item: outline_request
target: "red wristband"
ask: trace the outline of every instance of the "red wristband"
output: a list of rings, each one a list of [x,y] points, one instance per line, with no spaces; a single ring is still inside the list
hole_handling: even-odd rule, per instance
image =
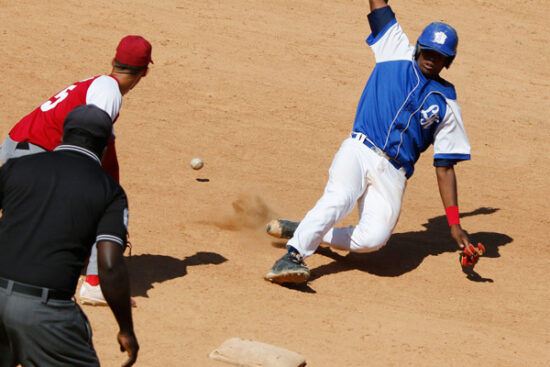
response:
[[[445,210],[449,226],[455,225],[456,224],[460,224],[458,206],[452,206],[445,208]]]

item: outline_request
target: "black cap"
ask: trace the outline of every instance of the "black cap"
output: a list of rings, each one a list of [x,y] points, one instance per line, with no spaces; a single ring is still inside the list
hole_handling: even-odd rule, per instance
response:
[[[105,111],[94,105],[88,104],[90,105],[81,105],[76,107],[66,116],[64,124],[64,132],[74,129],[81,129],[89,133],[95,137],[106,140],[112,135],[112,121],[109,115]]]

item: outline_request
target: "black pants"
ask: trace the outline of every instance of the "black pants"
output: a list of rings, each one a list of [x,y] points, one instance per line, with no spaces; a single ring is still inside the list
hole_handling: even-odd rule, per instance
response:
[[[81,308],[72,300],[59,300],[49,299],[45,301],[38,297],[12,292],[8,289],[0,288],[0,367],[14,367],[20,364],[24,367],[55,367],[68,366],[99,367],[99,362],[92,343],[92,335],[89,323]]]

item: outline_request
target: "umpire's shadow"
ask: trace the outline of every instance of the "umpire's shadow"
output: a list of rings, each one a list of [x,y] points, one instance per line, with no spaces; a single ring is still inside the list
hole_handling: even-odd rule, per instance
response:
[[[137,255],[126,258],[126,262],[130,276],[131,288],[131,297],[148,297],[147,291],[154,287],[153,283],[160,283],[164,281],[181,277],[186,275],[188,266],[213,264],[218,265],[228,260],[217,253],[207,252],[197,252],[196,254],[186,257],[182,260],[170,256],[150,254]]]
[[[326,275],[352,270],[359,270],[380,276],[396,277],[411,271],[418,267],[426,256],[436,256],[445,252],[456,253],[457,259],[457,268],[459,265],[459,253],[457,244],[450,235],[446,216],[439,216],[431,219],[423,225],[427,230],[415,232],[396,233],[392,235],[388,243],[378,251],[370,253],[349,253],[344,256],[338,254],[327,247],[319,247],[317,253],[335,260],[334,262],[312,269],[310,280],[314,280]],[[500,257],[499,247],[509,243],[514,240],[506,234],[492,232],[467,233],[471,242],[475,244],[480,242],[486,247],[486,252],[480,261],[485,257],[492,258]],[[462,268],[467,278],[473,281],[484,282],[492,282],[492,279],[484,278],[477,273],[471,268]],[[477,215],[487,215],[496,212],[499,208],[487,208],[483,207],[467,213],[462,213],[460,217],[465,217]]]

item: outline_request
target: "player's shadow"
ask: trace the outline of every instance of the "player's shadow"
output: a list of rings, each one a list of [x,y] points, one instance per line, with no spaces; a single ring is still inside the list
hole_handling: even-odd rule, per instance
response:
[[[418,267],[427,256],[435,256],[448,252],[457,254],[457,267],[459,267],[459,253],[457,244],[450,235],[446,217],[439,216],[431,219],[423,225],[426,229],[422,231],[414,232],[396,233],[392,235],[388,243],[378,251],[370,253],[349,253],[343,256],[324,246],[318,248],[317,253],[336,260],[328,264],[317,267],[311,270],[310,282],[323,276],[350,270],[359,270],[380,276],[395,277],[411,271]],[[513,241],[508,235],[494,232],[467,233],[471,242],[475,244],[480,242],[486,247],[486,253],[479,261],[483,261],[485,257],[490,258],[500,257],[499,248]],[[472,268],[462,268],[469,280],[481,282],[492,282],[492,279],[482,277]],[[487,208],[483,207],[471,212],[462,213],[460,217],[465,217],[477,215],[487,215],[496,212],[499,208]]]
[[[188,266],[213,264],[218,265],[228,260],[217,253],[207,252],[197,252],[196,254],[186,257],[182,260],[170,256],[150,254],[135,255],[127,258],[127,265],[130,276],[131,288],[131,297],[148,297],[147,293],[149,289],[153,288],[155,283],[160,283],[164,281],[181,277],[186,275]]]

